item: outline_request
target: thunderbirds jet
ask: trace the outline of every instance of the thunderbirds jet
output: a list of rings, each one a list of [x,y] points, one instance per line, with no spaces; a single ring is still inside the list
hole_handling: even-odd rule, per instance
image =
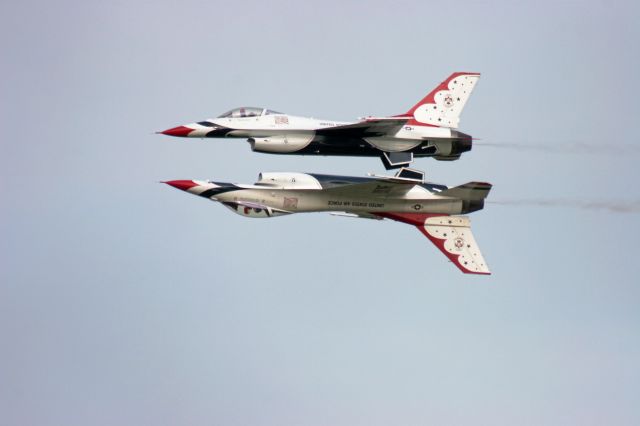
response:
[[[394,177],[372,175],[372,177],[354,177],[297,173],[261,173],[256,184],[249,185],[193,180],[173,180],[164,183],[198,196],[222,203],[236,213],[253,218],[264,218],[303,212],[333,212],[338,215],[380,220],[386,218],[415,226],[464,273],[477,274],[491,274],[471,231],[469,217],[457,216],[483,209],[485,200],[491,188],[489,183],[473,182],[452,188],[442,185],[424,182],[424,173],[403,167]]]
[[[438,160],[457,160],[462,153],[472,150],[472,137],[457,130],[461,113],[480,77],[479,73],[457,72],[451,75],[424,98],[405,113],[389,117],[366,117],[355,123],[333,121],[293,116],[263,108],[245,107],[233,109],[215,118],[172,128],[159,133],[172,136],[200,138],[221,138],[226,137],[247,138],[253,151],[280,154],[358,156],[379,156],[388,170],[409,165],[415,157],[432,157]]]

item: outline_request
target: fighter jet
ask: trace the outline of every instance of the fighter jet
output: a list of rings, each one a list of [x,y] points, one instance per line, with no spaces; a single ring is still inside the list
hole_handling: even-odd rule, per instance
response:
[[[253,218],[267,218],[302,212],[332,212],[337,215],[381,220],[386,218],[415,226],[464,273],[475,274],[491,274],[472,234],[468,217],[459,215],[483,209],[485,200],[492,186],[482,182],[472,182],[452,188],[424,181],[424,173],[416,170],[403,168],[394,176],[353,177],[317,174],[268,172],[260,174],[256,183],[247,185],[197,180],[172,180],[164,183],[197,196],[219,202],[238,214]]]
[[[389,117],[365,117],[354,123],[329,120],[321,120],[289,115],[264,108],[244,107],[233,109],[215,118],[172,128],[158,133],[172,136],[196,138],[247,138],[252,150],[258,152],[278,154],[357,156],[379,156],[388,170],[409,165],[415,157],[430,157],[445,161],[457,160],[461,154],[472,149],[472,137],[457,130],[460,115],[480,77],[480,73],[455,72],[405,113]]]

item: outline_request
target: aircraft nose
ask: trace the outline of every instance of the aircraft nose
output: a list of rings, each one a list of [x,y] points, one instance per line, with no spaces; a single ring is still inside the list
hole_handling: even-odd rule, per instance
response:
[[[199,185],[198,184],[191,180],[174,180],[170,181],[166,181],[162,182],[176,188],[184,191],[188,191],[191,187],[192,188]]]
[[[192,131],[196,130],[185,126],[178,126],[173,128],[172,128],[159,132],[159,133],[171,136],[180,137],[187,137]]]

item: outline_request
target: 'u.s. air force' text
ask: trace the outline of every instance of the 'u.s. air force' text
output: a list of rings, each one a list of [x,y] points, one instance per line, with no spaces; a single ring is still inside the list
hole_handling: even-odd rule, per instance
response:
[[[342,206],[357,207],[380,208],[384,207],[384,203],[367,202],[349,201],[329,200],[328,203],[329,206]]]

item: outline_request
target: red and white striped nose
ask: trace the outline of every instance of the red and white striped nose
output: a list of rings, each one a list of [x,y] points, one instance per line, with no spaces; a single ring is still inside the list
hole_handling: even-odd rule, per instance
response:
[[[181,190],[186,191],[194,187],[198,186],[200,185],[192,180],[173,180],[171,181],[166,181],[162,183],[164,183],[174,187]]]

